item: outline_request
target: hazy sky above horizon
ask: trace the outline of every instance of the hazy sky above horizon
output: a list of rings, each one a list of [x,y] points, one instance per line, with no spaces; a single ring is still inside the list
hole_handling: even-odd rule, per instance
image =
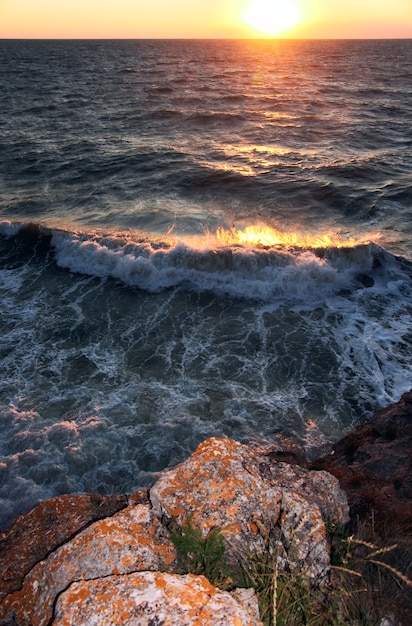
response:
[[[0,38],[225,38],[270,36],[308,38],[412,38],[412,0],[194,0],[0,0]]]

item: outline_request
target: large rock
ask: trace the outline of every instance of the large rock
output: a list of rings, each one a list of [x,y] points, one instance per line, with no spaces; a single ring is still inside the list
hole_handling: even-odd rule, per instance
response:
[[[253,590],[239,590],[233,594],[221,591],[212,586],[203,576],[185,575],[181,576],[164,573],[145,572],[121,576],[111,576],[103,579],[73,583],[59,598],[56,605],[55,616],[52,626],[103,626],[155,626],[263,626],[259,618],[257,602]]]
[[[329,553],[325,525],[327,521],[345,523],[348,510],[346,497],[339,487],[337,479],[325,472],[315,472],[281,462],[271,461],[252,449],[233,440],[212,438],[202,443],[191,457],[173,470],[163,473],[148,494],[140,492],[129,498],[127,507],[84,528],[76,527],[87,519],[87,511],[67,525],[64,506],[60,499],[52,504],[53,516],[44,516],[44,537],[36,524],[36,534],[26,536],[24,549],[27,554],[40,540],[49,546],[39,556],[40,561],[26,573],[20,589],[7,594],[0,607],[0,621],[19,626],[45,626],[53,622],[60,625],[103,624],[158,624],[180,626],[195,623],[205,625],[233,624],[237,626],[259,624],[253,592],[242,590],[228,594],[218,590],[201,577],[177,576],[176,551],[170,537],[170,525],[178,526],[190,522],[206,536],[213,528],[220,528],[225,541],[230,565],[268,549],[281,567],[296,569],[316,583],[323,582],[329,571]],[[7,537],[24,535],[7,531]],[[24,516],[17,526],[24,529]],[[26,519],[38,518],[33,511]],[[47,503],[37,512],[49,510]],[[70,500],[71,507],[75,510],[76,500]],[[79,496],[79,503],[85,504],[84,497]],[[115,507],[125,505],[120,500]],[[92,506],[102,504],[96,500]]]
[[[315,461],[312,466],[334,474],[347,494],[350,505],[352,519],[367,518],[373,514],[375,524],[390,526],[409,535],[412,529],[412,391],[403,395],[400,401],[386,408],[378,410],[369,422],[356,428],[334,445],[331,453]]]
[[[214,528],[219,528],[225,539],[228,562],[234,562],[268,548],[268,539],[273,538],[270,547],[279,558],[281,564],[292,569],[299,568],[303,575],[320,582],[327,576],[329,565],[329,550],[325,525],[327,521],[343,524],[348,520],[348,507],[346,497],[335,478],[324,472],[310,472],[300,467],[278,462],[271,463],[249,447],[229,439],[212,438],[203,442],[187,461],[170,471],[163,473],[150,492],[150,498],[156,514],[180,526],[188,520],[206,536]]]
[[[23,515],[18,516],[9,527],[0,532],[0,602],[5,596],[19,588],[23,579],[33,566],[92,522],[112,515],[127,506],[129,500],[124,496],[76,495],[63,495],[45,501]]]
[[[163,569],[170,567],[175,557],[174,547],[168,537],[167,533],[149,506],[141,504],[124,509],[113,516],[94,523],[36,565],[25,578],[21,590],[6,597],[0,609],[0,619],[12,616],[18,625],[42,626],[47,625],[53,616],[53,608],[56,597],[73,581],[86,580],[140,571]]]

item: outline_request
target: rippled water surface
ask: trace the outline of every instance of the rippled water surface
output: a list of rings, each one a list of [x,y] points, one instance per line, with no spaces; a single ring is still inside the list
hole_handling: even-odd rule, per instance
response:
[[[206,436],[221,435],[264,444],[278,435],[295,437],[312,455],[411,387],[411,353],[412,41],[0,41],[0,466],[1,526],[46,497],[66,492],[129,492],[152,483],[158,471],[182,461]]]

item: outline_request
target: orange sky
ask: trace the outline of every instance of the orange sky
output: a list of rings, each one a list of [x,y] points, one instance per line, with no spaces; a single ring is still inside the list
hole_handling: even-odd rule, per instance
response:
[[[0,38],[231,38],[268,36],[268,34],[245,23],[244,18],[247,7],[254,2],[280,16],[292,1],[297,5],[301,17],[298,25],[281,32],[276,36],[307,38],[412,38],[412,0],[0,0]]]

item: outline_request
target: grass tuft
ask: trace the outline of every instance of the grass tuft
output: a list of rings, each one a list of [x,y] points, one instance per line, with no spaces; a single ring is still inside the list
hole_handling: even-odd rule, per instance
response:
[[[190,573],[199,575],[203,575],[214,585],[222,589],[227,588],[230,584],[230,572],[226,562],[224,540],[219,528],[216,528],[211,530],[206,537],[203,537],[201,530],[193,527],[190,515],[181,526],[175,526],[171,528],[171,539],[176,549],[178,564],[178,572],[183,574]]]
[[[216,587],[227,590],[237,587],[254,587],[258,600],[261,620],[265,626],[377,626],[385,619],[400,626],[409,626],[412,606],[412,581],[407,572],[412,567],[410,544],[402,544],[402,540],[388,545],[375,530],[373,524],[359,524],[356,532],[350,536],[344,528],[333,526],[327,529],[331,551],[331,570],[330,579],[322,585],[317,585],[301,574],[294,563],[290,563],[281,542],[281,528],[267,528],[261,523],[256,524],[265,546],[256,553],[237,553],[231,545],[231,554],[236,556],[235,565],[232,558],[229,567],[226,559],[224,538],[219,529],[212,529],[205,538],[199,529],[193,527],[190,516],[182,526],[171,528],[171,536],[177,552],[179,573],[203,574]]]

